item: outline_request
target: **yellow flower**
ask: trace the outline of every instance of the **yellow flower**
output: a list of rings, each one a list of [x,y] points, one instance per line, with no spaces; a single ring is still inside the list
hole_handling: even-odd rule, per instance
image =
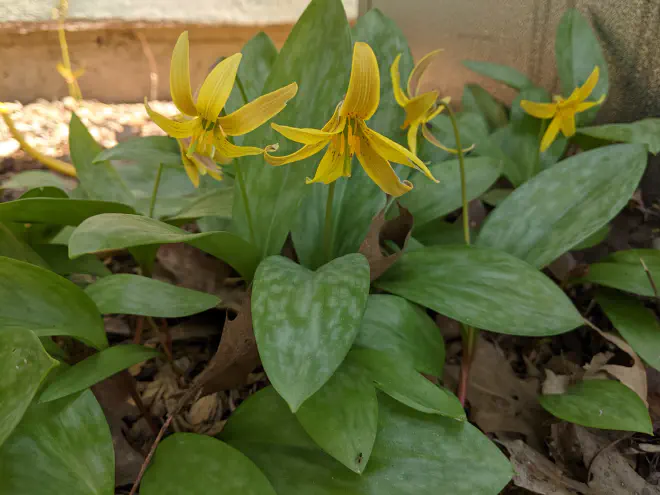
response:
[[[232,90],[242,55],[237,53],[221,61],[206,78],[199,91],[197,101],[193,101],[189,71],[189,52],[188,33],[184,31],[179,38],[172,54],[170,77],[170,88],[173,101],[178,110],[183,114],[182,118],[170,119],[152,110],[145,99],[145,105],[149,115],[155,123],[169,135],[178,139],[191,138],[191,144],[187,149],[186,156],[191,157],[195,152],[211,157],[220,156],[228,159],[242,156],[262,154],[265,150],[255,147],[237,146],[230,142],[226,137],[242,135],[255,129],[280,112],[297,92],[297,84],[293,83],[278,90],[264,95],[245,105],[231,114],[220,117],[221,112]]]
[[[552,119],[542,139],[540,147],[541,152],[546,151],[553,142],[560,130],[567,137],[573,136],[576,131],[575,115],[602,103],[605,98],[605,94],[596,101],[585,102],[591,94],[597,84],[599,76],[599,68],[595,67],[593,71],[583,86],[576,88],[567,99],[554,95],[554,103],[539,103],[526,100],[521,100],[521,106],[525,112],[537,118],[544,119]]]
[[[182,161],[186,172],[189,178],[195,187],[199,187],[200,175],[204,175],[208,174],[215,179],[220,181],[224,178],[221,170],[215,163],[228,164],[231,160],[222,157],[217,151],[213,158],[195,153],[188,156],[188,152],[191,141],[190,138],[177,139],[180,148]]]
[[[443,49],[438,49],[427,54],[416,64],[409,76],[407,84],[407,93],[401,88],[399,65],[401,55],[397,56],[390,69],[393,87],[394,96],[397,102],[406,111],[406,118],[401,128],[404,129],[408,128],[407,138],[410,151],[417,154],[417,138],[420,127],[425,138],[434,145],[451,153],[458,153],[458,151],[447,147],[437,140],[427,127],[426,124],[440,114],[451,101],[450,96],[440,99],[437,90],[419,94],[419,84],[426,70],[434,59]]]
[[[351,75],[345,99],[336,106],[334,114],[321,130],[306,128],[297,128],[271,124],[276,131],[291,140],[304,144],[302,148],[292,154],[284,156],[274,156],[266,151],[265,158],[271,165],[277,166],[305,159],[319,152],[329,144],[313,179],[307,178],[307,183],[320,182],[328,184],[343,176],[350,177],[352,157],[356,155],[359,162],[369,177],[386,193],[397,197],[410,190],[413,186],[410,182],[400,180],[389,163],[396,162],[421,171],[432,180],[437,181],[422,161],[404,147],[370,129],[365,122],[372,117],[378,107],[380,99],[380,80],[378,64],[375,54],[368,44],[358,41],[354,47]]]

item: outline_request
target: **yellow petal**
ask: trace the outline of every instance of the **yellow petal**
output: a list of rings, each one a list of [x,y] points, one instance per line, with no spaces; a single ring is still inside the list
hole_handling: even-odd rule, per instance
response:
[[[560,125],[562,133],[567,137],[570,137],[574,135],[576,131],[575,117],[574,113],[570,112],[565,112],[560,115],[561,120]]]
[[[392,168],[388,161],[373,149],[370,142],[366,139],[362,138],[357,155],[359,162],[369,177],[386,193],[392,196],[398,197],[412,189],[412,184],[407,181],[401,181]]]
[[[561,123],[561,119],[559,115],[558,115],[553,118],[544,135],[542,139],[540,147],[540,151],[545,152],[554,141],[560,129]]]
[[[590,75],[587,80],[582,86],[578,88],[577,92],[575,93],[575,97],[578,102],[583,102],[590,96],[598,82],[599,78],[599,68],[600,67],[596,66]]]
[[[199,172],[197,167],[193,161],[186,156],[185,150],[180,141],[179,143],[181,151],[181,157],[184,167],[185,171],[195,188],[199,187]]]
[[[341,125],[329,132],[327,131],[310,128],[298,128],[279,125],[274,123],[270,124],[272,128],[285,137],[293,141],[303,144],[314,144],[326,142],[336,135],[340,133],[344,130],[346,119],[342,117],[341,121]]]
[[[427,177],[435,182],[439,182],[433,176],[427,167],[418,157],[402,146],[386,137],[368,128],[365,123],[359,121],[360,129],[361,132],[368,142],[371,148],[386,160],[405,165],[423,172]],[[361,144],[366,140],[362,140]]]
[[[523,100],[519,103],[525,112],[534,117],[542,119],[548,119],[553,117],[557,111],[557,103],[539,103],[527,100]]]
[[[378,107],[380,98],[380,78],[378,64],[375,54],[368,44],[361,42],[356,42],[354,46],[351,74],[346,96],[340,110],[340,116],[344,117],[349,116],[356,117],[367,120],[375,113]]]
[[[242,135],[252,131],[280,112],[286,105],[289,100],[294,97],[297,92],[298,87],[295,82],[273,92],[264,95],[243,106],[234,112],[226,116],[220,117],[217,121],[222,128],[226,135],[233,136]]]
[[[399,54],[395,59],[390,69],[390,73],[392,82],[394,95],[395,99],[399,105],[403,107],[408,102],[408,98],[402,90],[400,76],[399,65],[401,54]]]
[[[307,158],[321,151],[327,145],[327,139],[318,143],[304,146],[295,152],[288,155],[279,156],[270,154],[268,149],[264,155],[266,162],[274,166],[279,166],[290,163],[299,161]]]
[[[190,116],[197,116],[197,110],[193,101],[190,80],[188,31],[181,33],[176,44],[172,54],[170,73],[170,90],[173,102],[179,111]]]
[[[602,103],[605,99],[605,95],[602,95],[597,101],[593,101],[580,103],[576,106],[576,113],[580,113],[585,111],[595,106],[602,104]]]
[[[431,121],[446,109],[446,106],[450,103],[451,99],[450,97],[446,97],[440,100],[443,103],[440,105],[433,111],[425,117],[424,116],[423,122],[427,122]]]
[[[238,146],[231,143],[225,138],[218,135],[217,134],[213,142],[213,143],[218,154],[226,158],[235,158],[245,156],[250,156],[259,155],[264,153],[264,149],[250,146]]]
[[[458,149],[450,148],[441,143],[426,126],[422,126],[422,133],[426,140],[435,146],[449,153],[458,154]],[[467,148],[462,149],[463,153],[466,153],[474,149],[476,145],[473,144]]]
[[[206,78],[199,91],[196,107],[199,115],[207,121],[215,122],[228,99],[235,81],[237,71],[242,57],[242,53],[237,53],[221,61],[211,72]]]
[[[408,93],[411,98],[417,95],[419,88],[419,84],[425,72],[436,56],[444,50],[438,49],[427,54],[416,64],[411,73],[408,80],[407,87]]]
[[[412,153],[417,154],[417,136],[419,129],[419,123],[412,123],[408,129],[407,137],[408,145],[409,149]]]
[[[313,179],[307,178],[305,183],[309,184],[317,182],[328,184],[336,180],[342,176],[344,171],[343,168],[345,160],[345,154],[342,154],[333,143],[328,148],[319,164]]]
[[[148,115],[153,121],[157,125],[170,136],[176,138],[182,138],[191,137],[196,127],[200,124],[199,119],[195,118],[190,120],[182,121],[177,121],[166,117],[151,109],[146,98],[144,102]]]
[[[404,124],[404,127],[415,122],[421,122],[424,117],[431,112],[436,101],[439,95],[438,95],[437,91],[431,91],[415,97],[409,100],[405,107],[406,117]]]

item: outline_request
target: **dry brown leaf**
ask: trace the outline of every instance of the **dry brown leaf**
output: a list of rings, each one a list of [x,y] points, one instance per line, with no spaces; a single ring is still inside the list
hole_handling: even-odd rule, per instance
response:
[[[589,492],[587,485],[574,480],[564,474],[561,468],[520,440],[513,441],[500,441],[509,451],[510,459],[515,471],[513,481],[515,485],[541,495],[570,495]]]
[[[218,396],[216,394],[212,394],[200,398],[192,405],[188,413],[188,421],[193,425],[199,425],[203,423],[208,422],[214,419],[220,405]]]
[[[402,254],[410,237],[413,226],[413,216],[407,209],[398,204],[399,212],[399,216],[390,220],[385,221],[385,209],[381,210],[373,219],[368,232],[359,250],[368,260],[371,272],[371,281],[375,280],[387,271]],[[392,241],[398,246],[400,250],[393,254],[383,254],[383,250],[381,244],[387,241]]]
[[[555,394],[560,394],[565,393],[568,387],[571,382],[571,376],[567,375],[561,375],[555,374],[551,369],[546,369],[546,378],[543,383],[542,388],[542,395]]]
[[[155,278],[165,278],[182,287],[209,293],[215,293],[217,288],[221,286],[224,279],[231,274],[231,269],[226,263],[207,255],[203,252],[184,243],[178,244],[161,245],[157,253],[157,258],[159,265],[169,273],[164,273],[158,270],[158,265],[155,274]]]

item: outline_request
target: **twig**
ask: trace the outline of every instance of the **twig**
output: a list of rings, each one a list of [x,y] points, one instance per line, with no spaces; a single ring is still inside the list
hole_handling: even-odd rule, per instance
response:
[[[158,428],[150,412],[144,404],[137,390],[135,379],[126,369],[121,374],[129,390],[131,396],[140,411],[140,412],[147,422],[154,435],[158,433]]]
[[[656,302],[656,306],[657,304],[659,311],[660,309],[660,299],[657,287],[655,283],[651,273],[644,261],[643,258],[639,257],[640,261],[649,281],[655,296]]]
[[[133,339],[133,343],[136,344],[141,344],[142,340],[142,336],[144,327],[144,317],[142,316],[138,316],[137,318],[134,338]]]
[[[158,433],[145,460],[142,465],[138,475],[133,485],[129,495],[135,495],[138,487],[145,472],[154,454],[157,447],[170,425],[174,417],[173,413],[167,416],[167,418],[165,422]]]
[[[159,79],[157,63],[149,44],[144,33],[140,31],[136,31],[135,34],[141,44],[142,49],[148,63],[150,72],[150,100],[153,101],[158,99],[158,87]]]

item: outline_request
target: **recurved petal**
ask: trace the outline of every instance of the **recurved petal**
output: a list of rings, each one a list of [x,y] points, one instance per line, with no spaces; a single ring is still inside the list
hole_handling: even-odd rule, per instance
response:
[[[170,73],[170,89],[173,102],[179,111],[190,116],[197,116],[197,110],[193,100],[190,80],[189,59],[189,50],[188,31],[182,33],[179,37],[172,54]]]
[[[149,116],[153,121],[157,125],[170,136],[176,138],[182,138],[191,137],[195,129],[199,124],[199,119],[195,118],[183,121],[177,121],[164,116],[152,110],[145,97],[144,105]]]
[[[425,72],[438,54],[444,50],[442,49],[437,49],[425,55],[414,67],[409,77],[407,85],[408,95],[412,97],[416,96],[418,92],[420,82]]]
[[[576,106],[576,113],[580,113],[585,111],[595,106],[602,104],[605,99],[606,95],[602,95],[597,101],[593,101],[580,103]]]
[[[242,53],[237,53],[221,61],[216,66],[206,78],[199,91],[196,107],[198,112],[201,117],[208,121],[215,122],[224,106],[230,94],[235,81],[237,71],[242,57]]]
[[[439,141],[431,131],[424,125],[422,127],[422,133],[426,140],[435,146],[449,153],[458,154],[458,150],[453,148],[449,148]],[[470,146],[461,150],[465,153],[469,152],[475,148],[475,143]]]
[[[398,104],[403,107],[408,102],[408,98],[402,89],[401,82],[399,66],[401,55],[400,53],[395,59],[390,69],[390,73],[392,81],[394,97]]]
[[[318,182],[329,184],[344,175],[344,162],[346,158],[346,155],[341,153],[333,143],[328,148],[319,164],[313,179],[307,178],[306,181],[307,184]]]
[[[270,124],[272,128],[285,137],[293,141],[303,144],[315,144],[323,142],[324,143],[331,139],[335,135],[340,133],[344,130],[346,119],[342,117],[340,125],[336,126],[330,131],[321,130],[310,128],[299,128],[287,126],[283,126],[275,123]]]
[[[450,97],[446,97],[442,99],[441,98],[441,103],[436,109],[431,112],[424,118],[424,122],[428,122],[431,121],[446,109],[446,106],[450,103],[451,99]]]
[[[183,146],[179,142],[181,151],[181,157],[184,167],[185,171],[195,188],[199,187],[199,183],[200,181],[199,176],[199,172],[197,167],[191,159],[186,156],[185,150]]]
[[[371,145],[370,141],[362,137],[357,155],[359,162],[369,177],[386,193],[394,197],[398,197],[412,189],[412,184],[407,181],[401,181],[392,168],[388,161],[379,154]]]
[[[375,113],[379,105],[380,93],[380,80],[378,64],[375,54],[369,45],[363,42],[356,42],[354,46],[351,74],[347,91],[346,96],[340,110],[340,116],[345,117],[350,115],[356,117],[367,120]]]
[[[415,155],[404,147],[384,136],[368,128],[366,124],[360,121],[360,130],[365,139],[361,142],[367,141],[372,149],[386,160],[405,165],[423,172],[427,177],[435,182],[439,182],[433,176],[427,166]]]
[[[252,131],[279,113],[286,105],[289,100],[294,97],[297,92],[298,87],[295,82],[272,92],[264,95],[248,103],[229,115],[218,118],[218,122],[226,134],[230,136],[242,135]]]
[[[325,140],[318,143],[304,146],[295,152],[288,155],[279,156],[270,154],[268,149],[264,155],[266,162],[274,166],[278,166],[303,160],[319,152],[327,145],[327,141]]]
[[[409,149],[412,153],[417,154],[417,136],[419,129],[419,123],[412,123],[408,129],[407,136],[407,140]]]
[[[539,103],[527,100],[523,100],[519,103],[525,112],[534,117],[542,119],[548,119],[553,117],[557,111],[557,103]]]
[[[405,123],[410,124],[416,122],[420,122],[431,112],[438,97],[437,91],[431,91],[415,97],[409,100],[407,104],[405,105],[406,119]]]
[[[575,94],[575,97],[578,102],[583,102],[590,96],[598,82],[599,78],[599,68],[600,67],[596,66],[590,75],[587,80],[582,86],[578,88]]]
[[[574,113],[570,112],[566,112],[560,115],[561,120],[560,123],[560,127],[562,132],[566,137],[570,137],[574,135],[576,131],[575,117]]]
[[[561,125],[561,117],[558,115],[553,118],[544,135],[541,141],[540,150],[542,152],[546,151],[549,147],[554,141],[560,129]]]
[[[235,158],[245,156],[250,156],[259,155],[264,153],[264,149],[250,146],[238,146],[231,143],[227,139],[217,135],[216,135],[213,142],[216,152],[220,155],[226,158]]]

